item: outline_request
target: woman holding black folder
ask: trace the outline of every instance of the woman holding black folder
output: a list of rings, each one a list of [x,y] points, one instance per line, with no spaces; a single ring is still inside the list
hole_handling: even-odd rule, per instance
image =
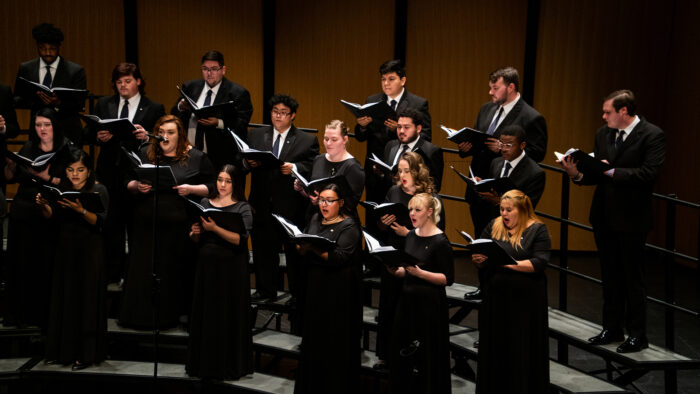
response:
[[[348,207],[354,210],[361,197],[364,186],[365,175],[360,163],[347,151],[348,135],[348,129],[344,122],[337,120],[332,120],[325,128],[323,141],[326,152],[315,157],[312,166],[311,174],[309,181],[336,176],[344,176],[350,188],[351,194],[347,196],[346,203]],[[313,206],[317,205],[318,194],[309,196]],[[295,189],[305,194],[298,180],[295,183]]]
[[[85,205],[78,199],[61,198],[50,204],[39,192],[36,197],[36,201],[46,219],[54,217],[57,223],[56,244],[52,281],[50,314],[46,350],[47,363],[73,364],[71,369],[79,370],[102,361],[106,355],[105,335],[107,326],[106,305],[106,288],[102,230],[107,213],[109,199],[106,187],[95,182],[91,159],[82,149],[72,147],[68,150],[69,162],[58,188],[64,191],[74,191],[89,194],[84,197]]]
[[[153,132],[163,140],[152,139],[151,143],[141,149],[139,155],[142,162],[169,167],[174,178],[166,179],[159,175],[157,226],[157,243],[155,271],[160,279],[158,294],[155,305],[158,309],[158,325],[161,329],[177,326],[180,316],[189,313],[190,306],[188,289],[192,286],[184,279],[192,275],[185,275],[188,261],[192,260],[193,246],[188,236],[190,228],[185,208],[185,198],[199,199],[208,195],[214,190],[215,172],[205,153],[194,148],[187,139],[186,131],[179,118],[172,115],[165,115],[156,122]],[[120,325],[143,329],[152,329],[154,325],[154,314],[152,270],[153,228],[154,182],[142,174],[140,180],[135,171],[127,174],[127,190],[134,196],[133,229],[129,244],[129,264],[124,286]]]
[[[398,203],[408,207],[409,202],[416,194],[423,193],[433,194],[435,190],[433,180],[421,156],[414,152],[407,152],[402,155],[397,166],[396,184],[389,189],[384,202]],[[381,283],[379,301],[377,343],[377,356],[380,360],[375,364],[374,369],[386,369],[389,356],[389,348],[395,312],[402,286],[402,279],[396,277],[385,269],[380,269],[380,275]],[[394,215],[383,215],[378,222],[378,227],[383,233],[384,242],[398,249],[404,249],[406,237],[413,226],[409,218],[398,218]],[[444,210],[440,209],[439,227],[444,231]]]
[[[546,227],[536,216],[529,197],[518,190],[511,190],[501,197],[500,216],[489,223],[481,237],[494,240],[512,257],[517,261],[517,265],[502,265],[502,262],[489,261],[489,257],[481,254],[473,254],[472,259],[477,266],[484,267],[486,281],[482,282],[484,297],[479,313],[479,329],[480,337],[476,393],[541,393],[549,391],[549,368],[547,290],[546,277],[543,271],[549,261],[551,241]]]
[[[231,165],[224,165],[216,180],[217,188],[212,197],[203,199],[200,204],[205,208],[215,208],[225,212],[240,215],[245,228],[236,232],[221,226],[212,219],[201,217],[201,221],[191,226],[190,238],[199,244],[192,310],[190,318],[189,345],[186,369],[188,375],[221,380],[237,379],[253,372],[252,354],[252,341],[250,305],[250,277],[248,271],[248,237],[252,228],[253,218],[250,206],[247,202],[239,201],[233,196],[235,167]]]
[[[312,218],[304,232],[321,236],[336,242],[336,247],[330,250],[322,250],[308,244],[298,246],[299,253],[304,257],[308,276],[306,284],[305,313],[302,328],[301,356],[294,393],[298,394],[323,393],[343,393],[354,394],[359,392],[359,377],[361,358],[360,342],[362,318],[360,286],[361,265],[360,258],[362,240],[360,226],[345,202],[346,196],[352,192],[342,191],[336,184],[329,184],[320,193],[317,201],[319,210]]]
[[[52,265],[55,237],[52,221],[45,219],[35,201],[40,184],[57,185],[62,174],[61,161],[59,157],[54,156],[48,165],[38,169],[6,159],[5,174],[8,183],[20,183],[11,206],[9,217],[8,240],[7,250],[9,266],[8,281],[8,312],[3,323],[7,326],[14,325],[22,326],[35,325],[45,330],[47,326]],[[35,131],[29,134],[29,140],[19,151],[20,155],[32,160],[42,155],[60,151],[69,141],[64,136],[57,118],[56,112],[49,108],[39,109],[32,121]],[[41,244],[37,245],[37,240],[41,240]]]
[[[415,194],[409,203],[409,211],[413,229],[406,235],[405,252],[421,262],[417,265],[393,268],[393,274],[404,279],[396,311],[391,340],[389,387],[390,393],[409,393],[442,394],[451,392],[450,360],[449,351],[449,315],[445,287],[453,284],[454,268],[452,248],[447,237],[437,226],[441,204],[435,196],[427,193]]]

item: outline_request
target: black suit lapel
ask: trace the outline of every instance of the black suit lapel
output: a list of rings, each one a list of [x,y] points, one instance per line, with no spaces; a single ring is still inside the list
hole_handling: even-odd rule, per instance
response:
[[[407,90],[404,90],[403,94],[400,100],[397,104],[396,110],[397,114],[406,109],[409,105],[408,94]]]
[[[289,155],[290,151],[293,147],[296,136],[296,130],[293,126],[289,131],[285,139],[284,143],[282,147],[280,147],[280,152],[279,156],[280,160],[285,161],[285,158]]]
[[[137,106],[137,109],[134,115],[132,122],[134,124],[139,124],[141,121],[143,117],[144,113],[144,107],[147,105],[146,100],[144,96],[141,96],[141,97]]]
[[[641,121],[636,125],[632,131],[624,141],[621,146],[618,152],[616,152],[616,157],[618,157],[629,147],[635,144],[638,139],[640,138],[640,134],[642,127],[641,127],[643,120],[639,120]]]
[[[69,79],[69,75],[65,61],[63,58],[60,58],[58,66],[52,82],[52,87],[67,87],[70,83]]]
[[[121,96],[117,95],[115,95],[112,99],[108,101],[107,108],[107,113],[109,117],[110,118],[115,119],[119,117],[118,111],[118,107],[120,100],[122,100]]]
[[[39,71],[40,61],[38,57],[35,61],[30,64],[29,73],[29,77],[28,79],[34,82],[40,83],[39,78]]]
[[[225,102],[226,97],[228,97],[228,93],[229,87],[226,80],[225,77],[222,81],[216,96],[212,104],[219,104]]]
[[[192,88],[190,92],[186,92],[195,103],[197,102],[203,90],[206,83],[204,80],[201,80],[196,83],[192,85]]]
[[[518,116],[522,109],[523,103],[521,97],[514,106],[511,110],[500,123],[498,127],[494,133],[494,137],[497,138],[500,136],[501,130],[505,127],[513,123],[515,118]]]

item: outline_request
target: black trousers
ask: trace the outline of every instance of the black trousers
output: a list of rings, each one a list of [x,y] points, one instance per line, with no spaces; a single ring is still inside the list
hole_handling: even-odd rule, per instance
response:
[[[643,281],[644,247],[647,233],[633,233],[617,232],[603,228],[594,228],[594,235],[600,258],[603,290],[603,328],[610,330],[627,330],[628,335],[638,337],[646,337],[646,293]]]

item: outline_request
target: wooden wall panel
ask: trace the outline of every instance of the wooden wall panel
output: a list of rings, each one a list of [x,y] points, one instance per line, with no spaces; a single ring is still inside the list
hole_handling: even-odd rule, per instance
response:
[[[208,51],[215,49],[223,53],[227,69],[226,78],[242,85],[250,92],[254,110],[251,122],[261,122],[262,63],[262,2],[255,0],[238,1],[214,0],[202,3],[188,0],[150,0],[137,2],[138,17],[139,60],[144,76],[148,83],[147,94],[155,100],[164,104],[168,113],[179,96],[174,86],[187,80],[201,78],[201,56]]]
[[[523,71],[527,2],[512,0],[501,2],[469,2],[456,0],[436,2],[424,0],[408,2],[407,67],[407,89],[428,99],[432,118],[433,142],[441,147],[457,148],[445,138],[445,133],[439,129],[440,124],[455,128],[474,125],[480,106],[489,100],[488,74],[493,70],[502,66],[511,65]],[[453,201],[446,201],[447,223],[447,235],[452,241],[462,242],[454,230],[463,229],[473,234],[473,228],[467,204]],[[457,196],[464,196],[465,185],[448,166],[453,165],[461,172],[468,173],[469,159],[461,159],[455,154],[445,153],[445,171],[443,179],[442,193]]]
[[[613,3],[599,0],[584,3],[543,0],[541,4],[534,105],[547,119],[549,134],[548,152],[543,163],[554,164],[553,150],[563,151],[571,147],[577,147],[588,151],[592,150],[595,131],[604,124],[601,118],[602,97],[615,90],[625,88],[633,90],[638,97],[638,112],[652,122],[664,128],[666,116],[664,109],[671,25],[672,8],[662,2],[641,2],[626,0]],[[587,224],[593,188],[572,186],[571,219]],[[560,181],[550,176],[547,180],[547,189],[541,203],[542,207],[555,208],[552,212],[558,212]],[[594,249],[592,234],[574,229],[570,237],[570,247],[574,249]],[[667,165],[662,172],[667,175],[670,169]],[[662,191],[659,183],[657,190]]]
[[[380,77],[378,71],[380,64],[392,58],[394,51],[394,1],[378,1],[364,0],[348,2],[338,0],[326,1],[303,0],[299,1],[278,1],[276,19],[275,90],[295,97],[300,104],[295,123],[299,127],[320,128],[319,140],[321,140],[324,126],[332,119],[342,119],[353,131],[356,119],[340,104],[339,99],[362,103],[371,94],[380,92]],[[363,163],[367,146],[352,139],[347,149]]]
[[[0,58],[0,83],[12,86],[20,63],[37,57],[36,45],[31,35],[32,27],[43,22],[52,23],[61,29],[65,37],[60,54],[67,59],[82,65],[86,69],[88,89],[95,94],[111,94],[111,88],[109,83],[113,66],[124,58],[125,49],[124,42],[124,18],[122,1],[97,2],[88,0],[78,0],[67,2],[62,2],[39,0],[10,0],[0,2],[0,15],[3,21],[0,25]],[[18,111],[21,127],[26,128],[29,122],[28,111]]]

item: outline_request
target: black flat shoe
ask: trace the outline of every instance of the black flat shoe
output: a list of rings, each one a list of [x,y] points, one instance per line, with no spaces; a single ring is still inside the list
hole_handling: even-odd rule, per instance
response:
[[[75,362],[72,366],[71,369],[73,371],[77,371],[85,369],[89,367],[90,365],[91,364]]]
[[[593,345],[604,345],[616,342],[620,342],[624,341],[624,334],[620,331],[616,331],[605,329],[603,329],[599,334],[595,336],[588,339],[588,342]]]
[[[58,364],[58,361],[56,360],[44,360],[44,364],[47,365],[53,365]]]
[[[387,362],[383,360],[379,360],[371,367],[375,370],[380,371],[387,370],[388,368]]]
[[[478,348],[479,346],[479,342],[478,338],[475,342],[474,340],[473,346],[474,348]]]
[[[644,349],[648,348],[648,341],[646,337],[635,337],[629,336],[617,349],[617,353],[627,353],[638,352]]]
[[[464,295],[464,299],[469,300],[478,300],[482,299],[482,293],[481,288],[477,288],[477,290],[470,292],[469,292]]]

